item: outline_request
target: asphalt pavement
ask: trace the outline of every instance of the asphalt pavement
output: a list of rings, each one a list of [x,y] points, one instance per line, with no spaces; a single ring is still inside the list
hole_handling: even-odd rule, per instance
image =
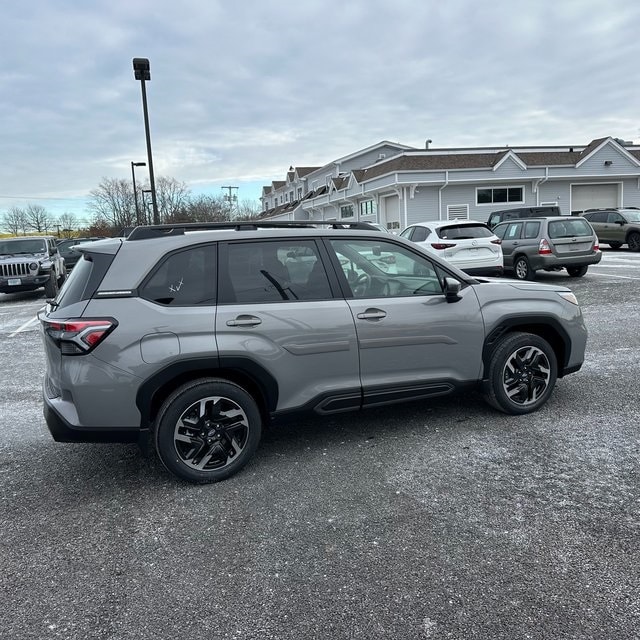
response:
[[[169,476],[153,455],[145,457],[134,445],[75,445],[54,443],[43,420],[40,388],[44,361],[35,313],[44,303],[43,293],[0,295],[1,400],[0,439],[0,638],[5,639],[375,639],[640,639],[640,406],[637,392],[640,354],[640,254],[606,250],[603,261],[578,280],[564,273],[541,273],[538,280],[569,285],[581,301],[590,336],[583,370],[560,380],[550,402],[536,414],[516,418],[498,413],[473,394],[288,424],[268,430],[253,461],[239,475],[217,485],[191,486]]]

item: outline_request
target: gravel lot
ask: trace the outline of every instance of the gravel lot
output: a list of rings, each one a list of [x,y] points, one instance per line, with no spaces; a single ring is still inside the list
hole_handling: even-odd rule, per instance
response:
[[[582,305],[591,335],[582,371],[559,381],[550,403],[538,413],[519,418],[498,414],[472,395],[285,425],[268,431],[255,458],[242,473],[216,486],[190,486],[172,479],[155,459],[128,445],[68,445],[53,443],[42,417],[40,393],[43,359],[35,312],[44,302],[43,293],[0,295],[2,410],[0,417],[0,490],[1,506],[0,637],[10,639],[219,639],[379,639],[640,638],[640,516],[638,364],[640,357],[640,254],[606,251],[603,261],[581,279],[543,272],[538,280],[571,285]]]

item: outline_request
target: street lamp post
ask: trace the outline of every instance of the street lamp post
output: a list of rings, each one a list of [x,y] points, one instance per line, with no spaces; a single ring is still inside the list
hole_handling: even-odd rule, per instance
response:
[[[150,183],[152,195],[153,215],[153,224],[159,224],[159,215],[157,205],[156,192],[153,167],[152,158],[147,102],[145,81],[150,80],[150,64],[148,58],[134,58],[132,62],[133,66],[135,79],[141,81],[141,86],[147,150]]]
[[[138,203],[136,183],[135,176],[135,167],[146,166],[146,163],[142,162],[131,162],[132,177],[133,183],[133,190],[135,206],[136,214],[136,224],[139,226],[141,223],[140,216],[140,212]]]

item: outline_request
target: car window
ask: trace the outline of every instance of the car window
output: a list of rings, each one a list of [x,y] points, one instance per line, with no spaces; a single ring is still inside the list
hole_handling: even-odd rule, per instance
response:
[[[567,218],[567,220],[550,221],[548,229],[549,231],[549,237],[553,239],[579,236],[592,235],[593,233],[592,228],[586,220],[579,218]]]
[[[208,305],[215,303],[215,286],[216,280],[215,257],[215,245],[200,245],[171,254],[163,259],[154,270],[149,278],[140,288],[141,297],[160,304],[177,306]]]
[[[425,227],[415,227],[414,232],[411,238],[412,242],[424,242],[427,238],[430,233],[429,229]]]
[[[409,227],[400,233],[400,237],[407,238],[405,239],[410,239],[415,227]]]
[[[618,213],[616,212],[610,212],[608,215],[607,222],[609,223],[613,223],[624,222],[624,218]]]
[[[491,237],[493,233],[485,224],[466,224],[464,225],[449,225],[436,229],[438,236],[442,239],[465,239]]]
[[[402,297],[418,295],[442,295],[442,282],[446,273],[427,258],[413,253],[408,249],[394,243],[363,240],[340,240],[330,240],[352,296],[356,298],[387,297]]]
[[[539,235],[540,229],[540,221],[529,221],[524,224],[524,231],[522,237],[526,239],[535,239]]]
[[[505,240],[509,240],[520,239],[521,235],[523,224],[522,222],[516,222],[514,223],[510,223],[506,226],[506,230],[502,239]]]
[[[607,221],[608,217],[608,212],[594,212],[592,213],[585,214],[585,218],[591,222],[599,223],[603,223]]]
[[[259,303],[306,300],[321,300],[331,298],[332,294],[326,270],[314,241],[298,240],[276,240],[276,241],[229,243],[224,254],[221,253],[221,302],[246,303]]]
[[[624,220],[625,218],[627,223],[628,222],[636,223],[640,222],[640,210],[625,210],[624,215]]]

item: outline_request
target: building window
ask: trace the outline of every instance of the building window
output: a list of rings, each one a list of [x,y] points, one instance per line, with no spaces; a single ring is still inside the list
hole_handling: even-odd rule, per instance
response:
[[[476,202],[478,205],[508,203],[513,204],[520,203],[524,203],[524,187],[496,187],[492,188],[476,188],[477,199]]]
[[[297,190],[297,199],[300,200],[302,199],[302,196],[303,190],[300,186]]]
[[[375,201],[371,200],[360,203],[360,215],[363,216],[374,215],[377,213],[377,209]]]
[[[354,210],[353,205],[344,205],[340,207],[340,215],[341,219],[354,217]]]

